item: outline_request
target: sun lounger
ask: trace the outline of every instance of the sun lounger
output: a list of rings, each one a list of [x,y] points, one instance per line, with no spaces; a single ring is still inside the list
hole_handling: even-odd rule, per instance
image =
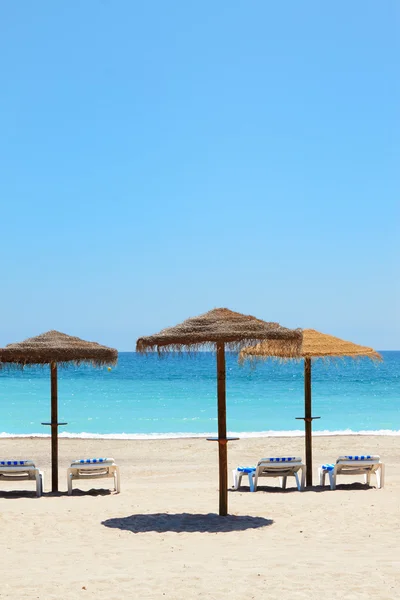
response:
[[[234,489],[238,489],[240,485],[243,475],[248,474],[250,491],[254,492],[257,491],[258,479],[261,477],[279,477],[282,489],[286,488],[287,476],[295,476],[297,487],[300,492],[304,488],[305,482],[306,467],[301,458],[293,457],[275,457],[273,458],[264,458],[259,461],[256,467],[239,467],[233,471]],[[298,473],[301,470],[301,480]]]
[[[0,481],[9,481],[36,480],[36,493],[37,497],[41,496],[43,492],[44,482],[44,474],[37,468],[32,460],[0,460]]]
[[[325,486],[325,478],[328,474],[331,490],[335,490],[337,475],[364,475],[365,483],[370,485],[370,475],[375,473],[377,480],[377,487],[381,489],[384,485],[384,465],[380,460],[379,455],[361,455],[357,456],[351,455],[339,456],[336,463],[330,463],[322,465],[319,469],[320,486]]]
[[[256,491],[259,477],[279,477],[282,489],[286,489],[287,476],[295,476],[297,487],[299,491],[303,490],[305,485],[306,465],[303,463],[301,458],[295,457],[278,457],[276,458],[265,458],[260,460],[257,465],[254,478],[254,491]],[[299,480],[298,472],[301,471],[301,480]]]
[[[118,493],[120,492],[120,471],[113,458],[94,458],[90,459],[80,459],[73,461],[67,471],[68,494],[72,495],[72,481],[85,479],[89,480],[105,478],[113,478],[115,491]]]

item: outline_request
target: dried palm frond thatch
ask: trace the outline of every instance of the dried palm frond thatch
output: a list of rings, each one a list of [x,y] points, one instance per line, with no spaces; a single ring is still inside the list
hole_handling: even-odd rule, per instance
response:
[[[381,355],[372,348],[363,346],[326,334],[317,331],[313,329],[303,329],[303,342],[301,352],[299,358],[342,358],[346,357],[359,358],[364,357],[369,358],[374,361],[382,361]],[[240,353],[240,360],[249,359],[257,359],[280,358],[285,359],[296,358],[287,353],[284,348],[272,345],[267,340],[254,346],[242,349]]]
[[[329,360],[348,357],[355,358],[368,358],[374,361],[382,361],[381,355],[370,347],[361,346],[345,340],[310,329],[304,329],[303,334],[303,344],[300,356],[304,361],[304,389],[305,403],[304,413],[305,431],[306,475],[307,486],[312,486],[312,422],[316,417],[312,417],[312,405],[311,401],[312,387],[312,363],[313,359]],[[239,361],[251,360],[266,360],[270,358],[276,358],[285,361],[291,359],[297,360],[300,358],[291,356],[282,348],[272,347],[267,340],[251,347],[245,348],[240,352]]]
[[[270,343],[283,350],[291,356],[299,356],[302,342],[302,330],[292,330],[282,327],[276,323],[269,323],[251,316],[244,315],[224,308],[218,308],[196,317],[189,318],[179,325],[165,329],[155,335],[138,338],[136,346],[137,351],[142,353],[157,350],[159,354],[170,351],[187,352],[192,352],[203,348],[216,349],[217,375],[218,422],[218,438],[209,438],[219,444],[219,514],[223,516],[227,515],[228,507],[227,482],[227,443],[233,438],[227,438],[226,413],[226,379],[225,350],[239,350],[244,346],[268,339]]]
[[[67,423],[58,423],[58,400],[57,365],[62,365],[87,363],[93,366],[102,366],[108,364],[116,364],[118,357],[118,353],[115,349],[106,347],[94,342],[89,342],[53,330],[35,337],[29,338],[22,342],[10,344],[0,350],[0,368],[8,367],[21,368],[28,365],[50,365],[51,391],[51,422],[42,424],[51,426],[52,468],[52,492],[58,492],[58,427]]]
[[[199,316],[190,318],[179,325],[167,328],[154,335],[138,338],[136,346],[136,350],[143,353],[156,350],[160,352],[179,351],[194,351],[204,348],[214,349],[216,343],[224,343],[227,350],[239,350],[243,347],[261,340],[268,339],[273,347],[292,356],[298,356],[301,348],[302,338],[302,333],[300,329],[292,330],[281,326],[277,323],[266,322],[251,316],[241,314],[225,308],[217,308]]]
[[[96,343],[83,340],[77,337],[67,335],[57,331],[53,330],[25,340],[21,342],[9,344],[4,348],[0,348],[0,368],[6,366],[22,367],[28,365],[40,365],[54,363],[65,366],[68,362],[77,365],[83,363],[87,363],[93,366],[101,366],[116,363],[118,356],[117,350]]]

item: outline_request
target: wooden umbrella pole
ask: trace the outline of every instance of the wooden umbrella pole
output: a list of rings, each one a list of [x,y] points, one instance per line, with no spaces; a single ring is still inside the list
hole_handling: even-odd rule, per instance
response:
[[[311,358],[304,358],[304,381],[305,403],[305,442],[306,464],[306,483],[307,487],[312,485],[312,407],[311,378],[312,365],[311,367]]]
[[[219,342],[217,345],[217,383],[218,405],[218,435],[219,457],[219,514],[225,517],[228,513],[228,500],[227,487],[228,483],[227,472],[227,451],[226,428],[226,378],[225,355],[225,348],[224,343]]]
[[[51,439],[52,461],[52,492],[58,492],[58,402],[57,379],[57,363],[52,362],[50,366],[51,372]]]

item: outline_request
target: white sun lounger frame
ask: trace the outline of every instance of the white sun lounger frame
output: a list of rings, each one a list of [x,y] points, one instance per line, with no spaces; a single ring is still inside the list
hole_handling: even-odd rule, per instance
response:
[[[120,494],[120,471],[118,465],[115,464],[114,459],[110,458],[101,462],[91,463],[82,463],[79,461],[73,461],[67,471],[67,475],[68,495],[72,495],[72,481],[85,479],[90,480],[106,478],[113,478],[115,491]]]
[[[275,459],[266,458],[262,459],[258,462],[254,476],[254,491],[257,491],[258,479],[261,477],[279,477],[281,488],[285,490],[288,476],[294,476],[298,490],[301,491],[305,488],[306,467],[301,458],[294,457],[291,461],[273,458]],[[301,471],[301,479],[299,479],[298,471]]]
[[[348,456],[342,456],[338,458],[333,469],[327,469],[323,466],[319,468],[319,477],[321,486],[325,486],[325,478],[328,474],[331,490],[336,490],[336,485],[337,475],[364,475],[364,479],[366,484],[370,485],[370,478],[372,474],[376,475],[378,489],[384,487],[385,466],[380,460],[380,456],[371,454],[369,458],[364,458],[360,456],[356,456],[352,457]]]
[[[257,491],[258,479],[261,477],[279,477],[282,490],[286,488],[287,480],[287,476],[295,476],[297,487],[299,491],[303,490],[305,486],[306,467],[301,458],[294,457],[289,459],[281,457],[276,458],[265,458],[260,460],[253,472],[248,472],[237,469],[232,470],[233,478],[233,487],[237,490],[240,486],[242,477],[246,475],[248,476],[250,491],[253,492]],[[301,470],[301,480],[298,473]]]
[[[29,460],[23,461],[0,461],[3,462],[15,463],[13,464],[0,464],[0,481],[13,481],[34,480],[36,483],[36,496],[39,497],[42,495],[44,486],[44,474],[35,465],[33,461]],[[19,463],[21,464],[14,464]]]

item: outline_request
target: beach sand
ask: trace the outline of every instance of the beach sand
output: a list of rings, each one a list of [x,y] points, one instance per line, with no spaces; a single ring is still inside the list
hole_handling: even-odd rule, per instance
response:
[[[228,493],[230,517],[218,517],[218,486],[217,445],[200,439],[154,440],[60,440],[60,495],[56,497],[46,494],[39,500],[34,497],[34,482],[19,482],[18,487],[31,492],[10,492],[10,482],[0,482],[0,512],[2,544],[0,598],[24,599],[127,598],[178,599],[183,598],[232,599],[336,599],[341,600],[398,599],[400,595],[400,441],[398,437],[349,437],[320,437],[314,439],[314,479],[317,484],[317,466],[344,453],[378,453],[386,465],[386,484],[384,489],[366,488],[359,476],[354,484],[349,477],[341,477],[337,491],[317,488],[300,493],[294,488],[294,478],[288,479],[288,490],[280,491],[277,480],[261,480],[259,491],[252,495],[246,486]],[[121,467],[121,494],[88,490],[96,484],[112,486],[112,480],[74,483],[87,493],[76,490],[71,498],[66,495],[66,469],[73,458],[112,455]],[[240,464],[252,464],[265,455],[304,455],[302,438],[241,439],[230,444],[228,451],[229,470]],[[50,487],[50,441],[46,439],[1,439],[0,445],[1,458],[32,458],[46,472],[45,491]]]

